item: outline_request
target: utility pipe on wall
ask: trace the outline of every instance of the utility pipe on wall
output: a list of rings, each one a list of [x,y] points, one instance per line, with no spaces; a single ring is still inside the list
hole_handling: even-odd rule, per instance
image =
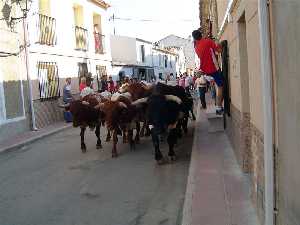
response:
[[[28,45],[27,47],[28,41],[28,35],[27,22],[27,18],[25,18],[24,17],[23,22],[24,41],[25,55],[26,69],[28,84],[28,91],[30,108],[31,118],[31,129],[34,131],[38,130],[36,126],[36,123],[34,109],[33,101],[32,88],[31,78],[29,68],[29,61],[28,56],[29,58],[28,49]]]
[[[270,28],[270,23],[268,10],[268,0],[258,0],[259,29],[260,33],[260,41],[261,63],[262,85],[263,95],[264,127],[264,158],[265,180],[265,225],[274,225],[274,169],[273,146],[273,108],[272,101],[273,103],[272,94],[272,70],[271,51]]]

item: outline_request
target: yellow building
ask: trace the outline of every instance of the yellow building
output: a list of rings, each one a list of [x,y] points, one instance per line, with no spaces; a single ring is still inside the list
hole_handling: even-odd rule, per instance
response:
[[[15,3],[8,1],[0,1],[0,17],[3,18],[0,22],[0,141],[4,140],[25,131],[30,130],[30,123],[28,92],[28,88],[25,58],[23,29],[22,20],[11,20],[14,18],[22,16],[20,10],[19,6]]]
[[[228,50],[228,103],[226,119],[227,125],[226,130],[230,139],[241,167],[245,173],[249,174],[251,185],[253,202],[256,207],[261,223],[267,225],[295,225],[300,223],[300,199],[299,195],[300,185],[299,167],[300,153],[300,118],[299,89],[300,79],[298,66],[300,62],[298,46],[300,39],[299,25],[300,1],[296,0],[283,1],[279,0],[200,0],[200,15],[203,32],[208,34],[211,30],[212,36],[216,37],[224,44],[227,40]],[[206,26],[209,19],[212,28]],[[223,59],[227,60],[227,55],[223,52]]]

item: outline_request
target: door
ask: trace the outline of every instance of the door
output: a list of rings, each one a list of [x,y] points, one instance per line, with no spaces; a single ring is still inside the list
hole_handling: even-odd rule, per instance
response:
[[[222,68],[222,72],[224,79],[223,95],[224,97],[224,127],[226,130],[226,115],[229,116],[230,116],[230,105],[231,101],[230,96],[230,90],[229,83],[230,85],[229,78],[229,71],[228,67],[229,63],[228,44],[228,41],[226,40],[225,40],[221,42],[222,52],[221,56],[222,62],[221,64]]]

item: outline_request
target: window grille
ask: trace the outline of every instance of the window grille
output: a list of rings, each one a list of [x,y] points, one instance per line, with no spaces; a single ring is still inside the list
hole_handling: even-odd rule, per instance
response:
[[[60,96],[59,82],[58,69],[57,64],[54,62],[38,62],[37,66],[38,70],[39,89],[40,93],[40,99],[43,100],[59,98]]]

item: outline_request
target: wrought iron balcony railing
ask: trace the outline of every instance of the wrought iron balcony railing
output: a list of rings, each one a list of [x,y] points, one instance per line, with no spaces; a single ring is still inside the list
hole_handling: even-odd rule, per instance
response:
[[[75,26],[75,30],[76,46],[76,50],[87,51],[88,49],[88,30],[84,28],[77,26]]]
[[[99,33],[94,32],[95,48],[95,53],[102,54],[105,52],[105,36]]]
[[[38,28],[38,35],[37,42],[40,44],[45,45],[49,45],[51,46],[56,45],[57,38],[56,37],[56,19],[45,15],[39,14],[38,17],[38,24],[37,22]]]

